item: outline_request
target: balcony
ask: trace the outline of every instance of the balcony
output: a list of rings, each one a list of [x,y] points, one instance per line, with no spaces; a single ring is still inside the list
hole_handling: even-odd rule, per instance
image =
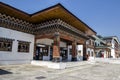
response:
[[[112,46],[112,44],[111,43],[107,43],[107,46]]]
[[[87,45],[87,48],[94,48],[94,45]]]

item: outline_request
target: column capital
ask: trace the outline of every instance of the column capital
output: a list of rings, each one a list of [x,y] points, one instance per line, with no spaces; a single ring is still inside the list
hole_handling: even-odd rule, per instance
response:
[[[54,35],[55,36],[60,36],[60,33],[59,32],[55,32]]]

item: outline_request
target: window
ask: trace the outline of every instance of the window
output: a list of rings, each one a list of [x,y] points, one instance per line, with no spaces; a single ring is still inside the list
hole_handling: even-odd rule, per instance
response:
[[[97,42],[95,42],[95,46],[97,46]]]
[[[44,56],[48,56],[48,47],[47,46],[42,48],[42,52]]]
[[[12,44],[14,40],[15,39],[11,39],[5,38],[0,37],[0,51],[12,51]]]
[[[83,56],[81,54],[81,50],[79,50],[78,53],[79,56]]]
[[[88,56],[90,56],[90,51],[88,51]]]
[[[89,40],[89,44],[90,46],[92,41],[90,40]]]
[[[18,39],[18,52],[27,52],[28,53],[29,52],[30,42],[23,41],[19,41]]]
[[[70,49],[69,55],[72,55],[72,49]]]
[[[93,52],[92,50],[91,55],[93,58]]]

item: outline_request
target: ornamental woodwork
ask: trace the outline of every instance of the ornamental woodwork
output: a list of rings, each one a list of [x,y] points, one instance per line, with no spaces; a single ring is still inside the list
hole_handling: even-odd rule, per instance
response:
[[[14,40],[15,39],[11,39],[0,37],[0,51],[12,51],[12,44]]]
[[[33,24],[31,24],[28,22],[14,18],[15,17],[6,16],[8,15],[2,14],[0,12],[0,26],[3,27],[12,29],[24,32],[28,33],[32,33],[33,35]]]
[[[87,35],[84,33],[78,30],[72,26],[63,21],[59,19],[57,19],[49,21],[44,22],[40,24],[33,24],[19,19],[13,18],[15,17],[8,16],[4,14],[1,14],[0,12],[0,26],[3,27],[12,29],[24,32],[33,34],[38,35],[44,34],[47,33],[52,33],[57,32],[61,30],[68,33],[72,36],[76,37],[77,38],[81,37],[85,39],[88,39]]]
[[[77,61],[77,48],[76,45],[77,47],[77,42],[74,40],[72,43],[72,61]]]

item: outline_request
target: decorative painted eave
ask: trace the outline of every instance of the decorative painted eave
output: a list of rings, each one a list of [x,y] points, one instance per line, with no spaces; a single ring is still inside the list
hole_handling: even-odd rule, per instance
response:
[[[88,39],[88,35],[85,34],[81,31],[68,24],[60,19],[57,19],[49,21],[39,24],[35,25],[35,33],[38,31],[40,31],[45,28],[47,29],[52,28],[56,29],[54,28],[61,29],[61,28],[65,30],[66,30],[66,29],[71,32],[73,32],[81,36],[82,37],[83,37],[87,39]]]
[[[15,30],[24,32],[34,34],[34,30],[32,29],[34,29],[34,25],[29,23],[29,22],[24,21],[19,19],[13,18],[15,17],[8,16],[4,14],[1,14],[0,12],[0,27],[5,27],[6,28]]]
[[[15,8],[1,2],[0,3],[0,13],[8,15],[12,17],[13,17],[29,22],[33,24],[37,24],[42,23],[42,22],[51,20],[56,19],[60,19],[71,25],[77,29],[83,32],[89,34],[87,35],[92,35],[94,34],[95,36],[96,32],[94,30],[89,27],[89,26],[79,19],[69,11],[60,4],[57,4],[53,6],[43,10],[35,13],[33,14],[29,14]]]
[[[11,42],[15,40],[13,39],[3,37],[0,37],[0,41],[2,41]]]

